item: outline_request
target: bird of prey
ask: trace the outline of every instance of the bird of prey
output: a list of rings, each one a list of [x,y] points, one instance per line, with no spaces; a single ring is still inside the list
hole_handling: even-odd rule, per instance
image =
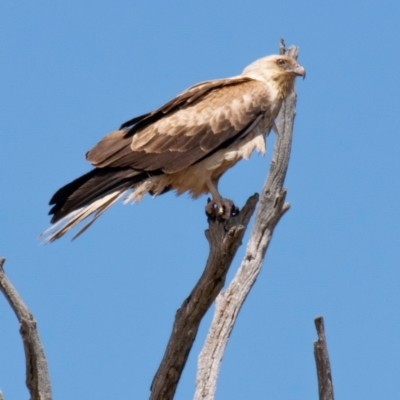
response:
[[[242,74],[229,78],[201,82],[187,89],[159,108],[123,123],[119,129],[108,134],[86,154],[86,158],[95,168],[58,190],[50,200],[52,226],[45,232],[48,242],[58,239],[73,227],[91,215],[91,220],[81,229],[75,237],[82,233],[107,209],[125,195],[125,201],[139,202],[146,193],[156,196],[174,189],[178,195],[188,191],[193,198],[209,193],[213,197],[206,207],[206,212],[214,217],[228,219],[236,209],[231,201],[223,198],[218,191],[218,181],[225,172],[243,158],[248,159],[254,150],[265,153],[265,139],[271,129],[275,129],[275,121],[283,101],[294,89],[294,81],[297,76],[305,77],[305,69],[293,59],[282,55],[273,55],[257,60],[244,69]]]

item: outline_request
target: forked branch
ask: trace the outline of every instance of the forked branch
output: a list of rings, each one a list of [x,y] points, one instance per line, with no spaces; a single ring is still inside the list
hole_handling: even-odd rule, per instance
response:
[[[150,400],[168,400],[173,398],[179,380],[199,327],[201,320],[217,296],[224,284],[226,275],[238,248],[241,243],[244,233],[258,201],[258,195],[256,194],[248,199],[246,204],[238,215],[225,222],[218,220],[209,219],[209,229],[205,232],[210,248],[210,252],[204,272],[188,297],[177,312],[171,335],[162,361],[152,383]]]

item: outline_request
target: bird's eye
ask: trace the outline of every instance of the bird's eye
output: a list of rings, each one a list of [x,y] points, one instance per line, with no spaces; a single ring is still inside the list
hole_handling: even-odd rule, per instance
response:
[[[286,64],[286,60],[282,59],[278,59],[277,62],[278,65],[281,66],[285,65]]]

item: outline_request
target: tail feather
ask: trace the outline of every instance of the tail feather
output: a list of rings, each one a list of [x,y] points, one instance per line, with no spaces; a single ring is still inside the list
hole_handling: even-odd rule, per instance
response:
[[[98,217],[112,205],[120,199],[129,188],[128,184],[124,189],[113,192],[95,201],[86,207],[83,207],[77,210],[73,211],[40,235],[40,237],[45,236],[44,243],[50,243],[60,238],[71,229],[94,213],[94,215],[91,220],[83,226],[73,238],[73,240],[89,228]]]
[[[45,242],[51,242],[59,238],[76,225],[90,216],[93,215],[92,219],[73,237],[75,238],[85,231],[97,218],[128,191],[152,175],[146,172],[134,170],[130,168],[95,168],[95,169],[71,182],[60,189],[54,194],[50,201],[50,205],[53,205],[49,213],[52,217],[51,222],[53,225],[39,236],[47,236]]]
[[[104,168],[100,169],[96,168],[66,185],[57,191],[50,200],[49,204],[53,206],[48,214],[53,216],[50,223],[55,223],[60,220],[73,211],[80,208],[113,191],[120,186],[126,183],[136,184],[148,176],[142,172],[134,170],[130,168]]]

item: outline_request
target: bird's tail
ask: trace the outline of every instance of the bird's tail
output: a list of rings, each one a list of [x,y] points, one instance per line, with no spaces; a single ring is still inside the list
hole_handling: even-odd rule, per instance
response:
[[[149,174],[129,168],[96,168],[66,185],[60,189],[54,194],[49,203],[52,207],[49,213],[52,217],[51,222],[51,227],[40,235],[45,237],[44,242],[47,243],[54,241],[59,238],[76,225],[87,218],[92,216],[91,220],[72,238],[74,239],[82,233],[105,211],[118,200],[128,191],[148,178]]]

